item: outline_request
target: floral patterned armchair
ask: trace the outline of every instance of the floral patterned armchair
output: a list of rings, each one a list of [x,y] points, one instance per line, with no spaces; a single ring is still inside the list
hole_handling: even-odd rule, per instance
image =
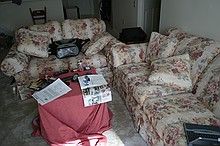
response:
[[[186,146],[186,141],[183,126],[184,122],[201,124],[206,125],[220,125],[220,107],[219,109],[220,101],[220,77],[219,75],[220,67],[219,63],[220,59],[220,43],[211,39],[199,37],[199,36],[192,35],[182,30],[175,28],[171,28],[167,31],[167,35],[163,35],[155,32],[152,33],[148,44],[122,45],[117,45],[112,48],[111,54],[112,58],[114,79],[113,80],[113,87],[119,92],[127,107],[132,117],[135,127],[144,140],[150,145],[156,146],[161,145]]]
[[[34,25],[25,28],[21,28],[16,31],[16,41],[5,58],[4,59],[1,64],[1,70],[5,75],[14,77],[16,82],[16,86],[18,91],[18,94],[22,100],[25,99],[30,98],[34,90],[29,89],[28,87],[32,81],[37,79],[39,76],[48,72],[54,72],[66,69],[72,69],[77,67],[77,61],[80,60],[86,65],[95,67],[97,72],[105,77],[108,82],[112,82],[112,75],[111,66],[109,65],[111,61],[108,56],[111,47],[114,43],[118,43],[119,41],[108,33],[106,31],[106,27],[104,21],[93,18],[89,18],[91,19],[65,20],[60,23],[56,21],[50,21],[44,24]],[[50,55],[48,52],[49,47],[47,46],[51,43],[51,39],[54,41],[65,39],[72,39],[70,38],[89,39],[91,40],[88,43],[86,48],[83,48],[84,52],[80,52],[79,56],[59,59],[54,55]]]

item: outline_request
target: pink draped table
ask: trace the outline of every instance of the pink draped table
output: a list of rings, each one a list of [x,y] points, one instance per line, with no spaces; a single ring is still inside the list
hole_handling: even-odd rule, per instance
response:
[[[51,146],[59,145],[66,146],[64,145],[73,146],[77,145],[86,146],[105,146],[107,141],[106,137],[102,135],[103,132],[108,130],[111,128],[110,121],[112,117],[112,112],[108,108],[106,103],[85,107],[84,108],[83,101],[82,92],[78,82],[70,82],[69,86],[72,90],[66,94],[44,105],[38,104],[39,115],[39,119],[35,118],[33,122],[33,127],[35,131],[33,132],[33,136],[41,135]],[[95,70],[92,66],[91,70],[86,71],[78,72],[79,75],[84,75],[89,72],[95,74]],[[75,72],[71,72],[58,76],[60,78],[73,75]],[[38,119],[39,121],[39,126],[37,123]]]

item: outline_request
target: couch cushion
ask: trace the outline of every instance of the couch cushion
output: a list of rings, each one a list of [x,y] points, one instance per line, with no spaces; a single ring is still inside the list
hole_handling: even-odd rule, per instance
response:
[[[177,48],[174,53],[174,55],[183,54],[188,53],[190,56],[192,63],[191,62],[192,67],[191,72],[193,86],[196,85],[197,82],[199,77],[203,72],[204,70],[213,59],[214,58],[219,54],[220,54],[220,43],[214,40],[207,38],[200,37],[198,36],[192,35],[182,30],[175,28],[170,28],[172,29],[168,30],[169,34],[169,37],[172,37],[177,39],[178,41],[176,48]]]
[[[28,70],[31,77],[32,78],[36,79],[37,78],[41,75],[46,73],[59,71],[61,70],[68,69],[68,60],[66,58],[62,59],[57,59],[57,57],[53,55],[51,55],[47,58],[42,58],[34,57],[32,58],[28,67]]]
[[[9,52],[1,63],[1,71],[8,76],[13,76],[25,69],[27,69],[29,62],[30,58],[31,57],[27,55],[22,53],[17,50],[17,43],[14,43]]]
[[[89,19],[82,19],[72,20],[68,19],[63,21],[62,24],[62,30],[64,39],[68,39],[75,38],[83,39],[84,40],[89,38],[90,39],[96,34],[100,32],[102,32],[106,31],[106,27],[104,22],[103,20],[99,20],[95,18],[91,18]]]
[[[133,90],[129,87],[137,86],[140,83],[147,80],[148,79],[148,75],[150,71],[148,68],[149,67],[147,63],[134,63],[132,64],[128,64],[122,65],[115,69],[113,75],[114,73],[114,76],[113,85],[122,96],[122,99],[123,97],[126,101],[127,96],[131,94]]]
[[[18,30],[18,37],[19,41],[18,45],[17,50],[25,54],[38,57],[48,57],[48,49],[50,40],[49,35],[47,32],[43,32],[29,31],[31,30],[21,28],[21,29]]]
[[[132,95],[141,106],[143,106],[145,100],[149,98],[161,97],[164,96],[178,94],[187,92],[184,90],[180,90],[179,88],[171,87],[156,85],[151,85],[148,81],[144,81],[137,85],[132,85],[134,86],[129,88],[133,88],[133,92]]]
[[[219,67],[216,69],[212,70],[211,77],[209,79],[203,87],[200,93],[201,94],[196,93],[197,97],[197,99],[201,101],[208,109],[214,112],[214,109],[216,114],[218,110],[219,114],[220,113],[219,109],[216,108],[217,104],[220,100],[220,71],[220,67]]]
[[[149,43],[147,50],[147,60],[149,57],[149,60],[153,61],[161,58],[165,58],[173,55],[174,52],[176,48],[176,44],[175,39],[170,38],[167,36],[160,34],[156,32],[152,32],[151,35]]]
[[[113,60],[113,65],[114,67],[118,67],[120,65],[124,64],[137,63],[142,62],[146,62],[146,55],[147,43],[135,44],[126,45],[126,44],[119,43],[115,45],[112,48],[111,53]]]
[[[100,52],[96,54],[91,56],[87,56],[81,52],[80,52],[78,56],[72,57],[67,58],[67,61],[68,59],[70,69],[77,68],[77,61],[81,60],[82,61],[84,65],[90,66],[94,66],[96,68],[106,67],[107,66],[106,57],[102,54],[104,53]]]
[[[44,32],[48,32],[50,37],[51,39],[52,37],[53,41],[63,40],[61,39],[63,38],[62,33],[61,24],[57,21],[49,21],[49,22],[42,24],[35,25],[29,26],[29,29],[33,31]]]
[[[86,56],[90,56],[96,54],[104,48],[109,42],[112,38],[112,36],[107,32],[101,32],[93,36],[91,40],[84,45],[83,44],[82,51]]]
[[[104,48],[102,51],[105,56],[109,56],[111,53],[111,49],[118,44],[124,44],[121,42],[116,38],[112,36],[111,40],[109,42]]]
[[[170,87],[179,88],[180,90],[191,91],[192,89],[192,83],[191,79],[190,74],[191,65],[190,64],[191,62],[188,54],[184,54],[184,55],[175,56],[167,58],[156,60],[151,63],[151,72],[149,76],[149,82],[153,85],[158,85]]]
[[[194,123],[208,125],[220,125],[220,121],[215,118],[212,112],[205,108],[205,106],[198,101],[192,94],[188,93],[189,94],[181,94],[163,97],[162,99],[161,97],[155,98],[150,98],[145,101],[143,110],[147,117],[148,117],[149,121],[163,141],[165,145],[185,145],[186,143],[185,136],[183,128],[183,123],[185,122],[190,123]]]

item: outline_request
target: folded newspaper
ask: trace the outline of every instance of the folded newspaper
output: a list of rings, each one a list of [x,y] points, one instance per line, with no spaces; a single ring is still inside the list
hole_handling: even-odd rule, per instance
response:
[[[81,89],[84,89],[97,86],[106,85],[108,84],[102,75],[86,75],[82,76],[79,76],[78,78],[80,85]]]
[[[58,79],[43,89],[34,93],[32,96],[37,100],[37,102],[41,104],[42,105],[43,105],[54,100],[70,91],[71,90],[73,90],[65,84],[62,80],[58,78]]]
[[[82,92],[84,104],[85,107],[88,106],[94,105],[102,103],[111,101],[112,99],[111,90],[108,84],[102,75],[84,75],[86,76],[82,76],[78,77],[78,78]]]

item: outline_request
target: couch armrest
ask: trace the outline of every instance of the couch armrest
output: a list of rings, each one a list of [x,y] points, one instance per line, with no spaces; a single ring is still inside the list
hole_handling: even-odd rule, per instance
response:
[[[122,44],[117,44],[112,46],[110,54],[112,58],[113,66],[114,67],[118,67],[119,65],[132,63],[145,62],[146,62],[146,51],[148,43],[142,43],[140,44],[128,44],[130,45]]]
[[[21,53],[22,52],[17,51],[17,44],[15,43],[11,48],[9,51],[9,52],[4,59],[1,64],[1,70],[5,75],[9,76],[13,76],[19,72],[27,68],[29,63],[30,57],[25,54]]]

